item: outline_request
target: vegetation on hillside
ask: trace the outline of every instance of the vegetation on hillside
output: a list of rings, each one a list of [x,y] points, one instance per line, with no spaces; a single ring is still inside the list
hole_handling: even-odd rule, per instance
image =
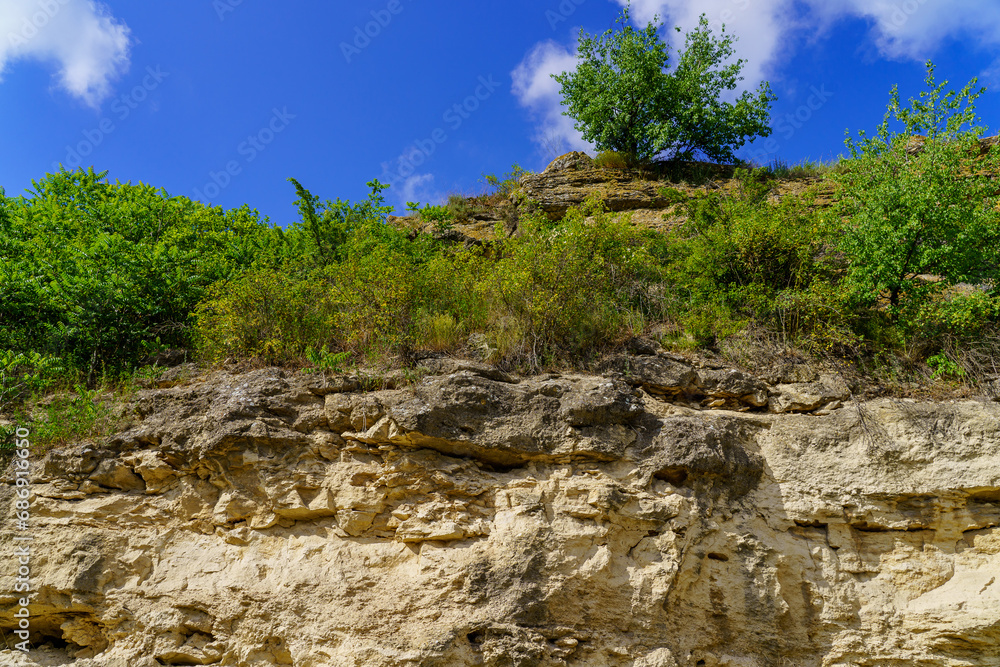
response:
[[[782,351],[862,366],[886,384],[920,378],[973,383],[1000,374],[1000,223],[996,148],[978,141],[983,130],[974,112],[975,83],[956,93],[935,81],[928,63],[928,90],[905,107],[893,91],[885,121],[873,136],[847,140],[851,155],[822,175],[835,187],[836,205],[818,208],[810,191],[775,201],[776,169],[736,167],[733,188],[703,188],[691,198],[664,184],[664,195],[686,211],[686,222],[666,234],[630,224],[629,215],[611,215],[596,197],[555,222],[522,201],[514,235],[501,223],[494,242],[452,243],[440,228],[422,234],[388,223],[383,184],[373,180],[364,202],[323,201],[292,179],[301,219],[286,229],[275,228],[248,206],[224,212],[143,184],[113,183],[91,170],[48,174],[23,197],[0,196],[0,411],[56,388],[76,389],[35,412],[57,439],[66,414],[83,415],[95,434],[110,427],[97,391],[152,373],[147,367],[164,348],[181,348],[207,363],[233,362],[338,369],[368,361],[411,366],[425,354],[471,354],[508,368],[530,371],[568,366],[585,367],[635,335],[655,336],[674,350],[714,350],[751,364],[769,340]],[[490,179],[484,195],[438,207],[410,207],[445,225],[476,212],[514,206],[521,169]]]

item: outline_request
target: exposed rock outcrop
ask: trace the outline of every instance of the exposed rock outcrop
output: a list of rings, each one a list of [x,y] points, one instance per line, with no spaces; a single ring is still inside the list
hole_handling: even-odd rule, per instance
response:
[[[986,401],[931,403],[885,400],[855,404],[842,382],[807,368],[785,367],[764,379],[639,348],[610,362],[605,376],[572,374],[517,378],[477,363],[430,359],[430,375],[412,385],[365,393],[360,378],[312,376],[269,368],[240,375],[219,372],[140,393],[135,402],[138,424],[101,444],[83,443],[51,451],[33,462],[31,654],[0,650],[0,664],[93,667],[184,665],[406,666],[555,665],[622,667],[1000,665],[1000,404]],[[13,628],[15,544],[0,543],[0,628],[9,642]],[[7,474],[0,496],[10,526],[14,489]]]
[[[599,193],[610,211],[661,210],[670,206],[671,202],[660,193],[660,182],[637,178],[634,173],[597,168],[585,153],[573,152],[555,159],[543,173],[522,176],[521,185],[524,195],[553,219],[562,218],[571,206],[579,206],[590,194]]]
[[[601,168],[584,152],[572,152],[554,159],[542,173],[523,176],[516,196],[498,206],[484,207],[477,201],[474,212],[444,225],[422,219],[418,214],[406,217],[388,216],[388,222],[412,233],[428,233],[442,240],[469,245],[480,245],[493,239],[498,227],[508,234],[516,232],[518,218],[526,212],[540,210],[552,220],[562,219],[571,207],[580,206],[589,196],[598,195],[610,211],[628,215],[633,225],[661,231],[673,229],[687,218],[683,201],[708,191],[734,192],[740,187],[733,178],[733,167],[703,163],[686,164],[686,168],[698,177],[690,179],[669,179],[653,170],[631,170]],[[776,199],[809,193],[818,208],[832,205],[833,185],[817,177],[776,181],[772,197]]]

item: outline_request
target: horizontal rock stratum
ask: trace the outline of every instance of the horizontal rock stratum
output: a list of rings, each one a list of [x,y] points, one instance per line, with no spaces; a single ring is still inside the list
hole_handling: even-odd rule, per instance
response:
[[[475,363],[444,360],[430,362],[427,377],[397,389],[362,392],[356,379],[265,369],[237,375],[221,371],[139,394],[134,427],[105,441],[55,449],[33,463],[31,623],[35,648],[29,655],[0,650],[0,664],[141,667],[168,665],[264,665],[389,667],[542,666],[675,667],[1000,666],[1000,404],[986,400],[931,403],[886,399],[857,403],[838,379],[796,367],[763,379],[720,368],[701,368],[660,353],[611,359],[604,375],[570,374],[517,378]],[[0,626],[8,643],[16,626],[13,566],[0,571]],[[11,526],[14,489],[7,474],[0,495]],[[15,546],[5,537],[0,563],[13,563]]]

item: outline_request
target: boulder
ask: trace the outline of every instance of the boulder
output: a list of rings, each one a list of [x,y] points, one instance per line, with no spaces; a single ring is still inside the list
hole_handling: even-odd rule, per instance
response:
[[[776,413],[801,412],[809,412],[838,401],[847,401],[851,395],[850,391],[842,379],[837,376],[829,375],[822,375],[818,381],[789,384],[780,384],[775,386],[768,401],[770,411]]]

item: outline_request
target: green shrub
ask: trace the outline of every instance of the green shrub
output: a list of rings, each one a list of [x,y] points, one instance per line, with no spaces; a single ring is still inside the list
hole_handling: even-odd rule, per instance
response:
[[[822,177],[834,172],[838,169],[839,162],[835,160],[828,163],[817,161],[804,160],[794,165],[790,165],[785,161],[776,157],[766,168],[770,175],[780,180],[793,180]]]
[[[383,225],[394,208],[386,205],[383,193],[389,186],[375,179],[365,184],[371,189],[367,199],[354,204],[338,198],[321,203],[319,199],[293,178],[289,178],[295,187],[298,198],[295,202],[299,209],[301,220],[291,226],[282,236],[284,266],[304,270],[327,266],[343,259],[350,251],[348,244],[360,232],[369,228],[374,224]]]
[[[100,438],[120,430],[126,419],[125,415],[115,408],[115,397],[77,384],[72,391],[55,395],[44,402],[34,406],[30,414],[20,414],[18,422],[30,425],[33,446],[43,452],[52,447],[82,440]]]
[[[351,357],[350,352],[330,352],[325,345],[321,349],[317,350],[311,346],[307,346],[305,350],[305,357],[309,364],[303,371],[309,373],[319,370],[340,373],[349,361]]]
[[[749,321],[746,317],[740,319],[726,303],[724,299],[716,301],[699,304],[683,311],[679,318],[686,339],[694,343],[693,348],[714,348],[722,341],[743,330]]]
[[[317,349],[336,345],[335,308],[325,282],[313,279],[290,280],[270,270],[256,270],[212,287],[209,297],[196,308],[198,349],[208,360],[246,359],[269,364],[279,364],[300,361],[309,348]]]
[[[223,212],[149,186],[106,182],[104,174],[80,170],[51,174],[34,183],[30,196],[5,201],[0,219],[0,349],[57,358],[69,377],[80,374],[92,385],[100,376],[131,368],[150,352],[149,342],[159,338],[164,345],[183,348],[190,343],[191,312],[213,282],[230,277],[253,264],[271,262],[280,250],[279,235],[247,207]]]
[[[486,196],[494,201],[508,199],[516,192],[520,189],[520,182],[523,177],[531,173],[516,163],[514,163],[509,171],[499,175],[483,173],[483,181],[487,188]]]
[[[718,290],[758,285],[772,292],[806,286],[812,280],[813,261],[819,250],[817,239],[812,235],[814,219],[805,208],[788,198],[779,206],[772,206],[765,203],[743,208],[732,205],[711,194],[693,201],[689,209],[689,220],[671,236],[675,242],[670,252],[673,259],[672,274],[678,282],[689,286],[705,296]]]
[[[801,332],[802,318],[790,311],[802,305],[813,284],[826,269],[817,263],[822,247],[817,216],[800,200],[790,197],[775,205],[767,201],[770,182],[757,171],[736,170],[740,182],[731,195],[703,194],[689,201],[687,206],[688,220],[670,234],[667,270],[673,288],[669,308],[674,320],[682,325],[691,337],[703,344],[714,345],[752,320],[764,325],[779,327],[793,337]]]
[[[668,206],[671,206],[687,202],[689,198],[685,193],[675,188],[664,186],[658,189],[659,195],[666,201]]]
[[[58,358],[44,355],[34,351],[25,353],[8,350],[0,350],[0,410],[32,395],[46,390],[60,379],[66,370]]]
[[[449,206],[445,205],[434,205],[428,204],[421,207],[419,202],[407,202],[407,210],[418,214],[421,220],[425,222],[432,222],[437,223],[437,228],[444,228],[449,227],[451,223],[455,218],[455,214]]]
[[[428,204],[420,210],[420,215],[421,219],[428,222],[447,223],[455,219],[455,214],[449,206],[436,206]]]
[[[651,256],[643,235],[624,220],[612,219],[600,201],[592,198],[581,209],[572,209],[554,230],[542,218],[526,221],[524,235],[503,241],[497,250],[499,257],[488,269],[478,287],[490,310],[486,330],[501,357],[509,363],[536,368],[587,355],[621,337],[638,332],[645,321],[642,310],[650,304],[648,285],[658,276],[658,262]]]
[[[462,221],[468,220],[471,216],[477,212],[478,208],[472,201],[461,195],[453,194],[448,197],[447,209],[452,217],[457,220]]]
[[[485,257],[481,248],[471,247],[440,253],[421,264],[419,269],[414,271],[413,297],[419,314],[415,345],[432,349],[445,349],[445,342],[449,339],[458,344],[457,336],[482,330],[488,318],[488,307],[478,287],[488,273],[492,260]],[[450,321],[456,323],[452,328]]]
[[[450,313],[433,313],[425,311],[419,311],[416,318],[416,345],[421,348],[437,351],[454,351],[462,347],[467,337],[466,325]]]
[[[371,245],[367,253],[353,254],[341,264],[330,268],[327,274],[326,288],[333,311],[332,325],[341,347],[361,355],[378,356],[411,349],[413,341],[412,321],[415,274],[420,268],[406,255],[383,245]]]
[[[598,154],[594,159],[594,165],[600,168],[611,170],[627,170],[632,169],[638,166],[639,162],[635,155],[627,153],[610,150],[598,152]]]
[[[932,379],[936,379],[944,377],[962,378],[965,374],[959,363],[944,354],[938,354],[928,357],[927,362],[928,365],[933,371]]]

